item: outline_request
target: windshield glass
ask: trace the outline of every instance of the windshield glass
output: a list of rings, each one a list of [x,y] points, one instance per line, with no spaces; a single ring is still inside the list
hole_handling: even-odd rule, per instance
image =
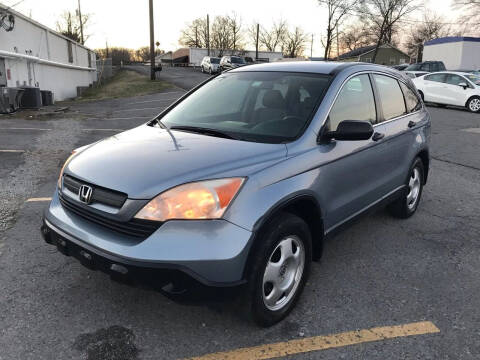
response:
[[[237,57],[231,57],[231,62],[234,63],[241,64],[245,64],[245,60],[243,58]]]
[[[219,64],[220,60],[219,58],[212,58],[210,59],[211,63],[215,64]]]
[[[211,80],[190,95],[161,118],[162,123],[168,127],[193,127],[213,130],[227,134],[232,138],[250,141],[272,143],[279,143],[293,140],[303,132],[311,116],[316,105],[320,100],[329,82],[329,76],[318,74],[275,72],[238,72],[236,73],[225,73]]]
[[[476,75],[472,75],[474,74],[470,75],[463,75],[473,83],[478,86],[480,86],[480,76]]]

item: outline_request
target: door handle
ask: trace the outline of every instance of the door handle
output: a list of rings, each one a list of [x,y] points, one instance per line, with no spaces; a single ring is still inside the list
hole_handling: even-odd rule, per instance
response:
[[[415,122],[411,120],[410,120],[408,124],[408,127],[411,128],[415,126],[416,124],[416,122]]]
[[[372,140],[374,141],[378,141],[384,138],[386,134],[382,133],[375,132],[373,135]]]

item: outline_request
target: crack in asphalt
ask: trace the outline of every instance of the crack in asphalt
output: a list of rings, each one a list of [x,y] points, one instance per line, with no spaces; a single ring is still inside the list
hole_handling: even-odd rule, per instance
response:
[[[431,156],[431,158],[437,161],[443,162],[455,165],[460,166],[478,171],[480,171],[480,168],[470,165],[468,165],[452,161],[443,159],[433,156]]]

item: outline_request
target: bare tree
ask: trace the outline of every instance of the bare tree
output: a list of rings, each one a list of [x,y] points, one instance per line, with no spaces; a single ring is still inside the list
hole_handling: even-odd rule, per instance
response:
[[[181,35],[179,41],[179,43],[185,46],[199,48],[203,48],[207,47],[207,42],[208,34],[207,23],[206,18],[198,18],[187,24],[185,28],[181,31]]]
[[[375,42],[370,33],[368,28],[364,24],[360,23],[355,23],[348,27],[339,34],[340,50],[343,52],[351,51],[356,49],[374,44]]]
[[[333,40],[336,38],[336,32],[338,33],[339,27],[344,19],[350,15],[352,11],[356,8],[360,0],[318,0],[319,4],[326,7],[328,11],[328,18],[327,23],[326,36],[325,41],[322,41],[325,49],[324,56],[325,60],[329,58]]]
[[[145,62],[150,61],[150,47],[148,46],[143,46],[136,50],[135,51],[135,60]],[[164,53],[164,51],[157,48],[156,50],[155,48],[155,57]]]
[[[395,28],[400,20],[418,8],[415,4],[417,0],[364,0],[359,8],[359,13],[363,21],[368,22],[371,26],[372,31],[376,40],[376,46],[372,58],[372,62],[375,62],[380,45],[392,42]]]
[[[211,38],[211,43],[212,47],[219,50],[219,56],[223,56],[224,51],[232,48],[233,44],[232,28],[230,23],[230,19],[225,16],[216,16],[214,20],[212,25]]]
[[[463,24],[463,29],[457,31],[463,32],[467,32],[467,28],[470,33],[478,34],[480,31],[480,0],[454,0],[452,5],[455,9],[459,9],[463,10],[465,14],[461,16],[458,22],[459,24]]]
[[[286,57],[295,58],[302,55],[305,49],[306,39],[306,35],[302,29],[296,26],[294,30],[287,33],[286,38],[283,45],[283,52]]]
[[[267,29],[261,26],[261,30],[259,38],[259,43],[269,51],[276,52],[277,47],[281,47],[286,40],[288,33],[288,26],[286,21],[282,19],[278,19],[280,20],[275,21],[270,29]]]
[[[437,38],[452,35],[453,31],[451,26],[447,25],[444,21],[444,18],[430,11],[425,11],[423,17],[423,21],[411,27],[409,35],[404,44],[408,54],[413,58],[415,58],[419,61],[418,56],[422,51],[424,42]]]
[[[69,11],[64,11],[61,15],[59,19],[56,24],[56,28],[58,32],[76,42],[81,43],[81,26],[79,17]],[[82,14],[82,18],[83,28],[84,33],[83,37],[84,43],[88,39],[90,35],[86,35],[85,30],[88,26],[91,19],[91,14]]]
[[[243,48],[243,32],[241,19],[234,11],[233,14],[227,17],[229,21],[231,29],[232,43],[232,48],[234,51],[238,48]]]

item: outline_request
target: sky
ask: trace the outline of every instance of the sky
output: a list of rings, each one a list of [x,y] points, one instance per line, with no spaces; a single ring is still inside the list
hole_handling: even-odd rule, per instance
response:
[[[211,21],[215,15],[221,15],[230,14],[234,11],[241,17],[243,26],[248,27],[253,23],[259,22],[263,26],[268,27],[276,20],[283,17],[291,27],[300,26],[308,35],[309,43],[304,55],[310,55],[310,40],[313,33],[313,56],[323,56],[323,50],[320,40],[321,33],[325,32],[326,10],[318,5],[318,0],[240,0],[236,1],[214,0],[203,1],[199,0],[153,0],[154,6],[155,40],[160,42],[160,48],[168,51],[179,47],[178,41],[181,29],[189,22],[194,19],[209,14]],[[90,35],[85,45],[93,49],[98,48],[104,48],[107,41],[109,46],[118,46],[132,48],[137,48],[149,45],[148,0],[81,0],[81,9],[83,14],[87,13],[91,14],[91,23],[88,27],[86,33]],[[57,20],[64,10],[69,10],[74,12],[78,5],[78,0],[23,0],[20,4],[16,5],[14,9],[55,30]],[[453,19],[450,4],[452,0],[426,0],[425,5],[449,20]],[[0,0],[4,5],[11,6],[21,0]]]

